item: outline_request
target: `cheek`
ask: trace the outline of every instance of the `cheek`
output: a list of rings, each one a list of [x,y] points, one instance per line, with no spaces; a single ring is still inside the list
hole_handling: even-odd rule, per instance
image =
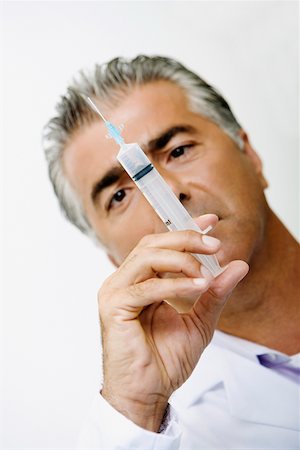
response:
[[[109,252],[119,264],[123,261],[132,250],[145,235],[168,231],[151,206],[142,195],[139,195],[135,202],[123,213],[114,220],[109,221],[99,232],[103,239],[104,244]]]
[[[238,152],[240,150],[228,148],[226,151],[218,152],[205,164],[205,170],[201,170],[199,179],[203,184],[207,191],[223,201],[225,204],[234,206],[235,203],[242,204],[247,200],[251,201],[251,197],[257,198],[257,192],[262,190],[258,178],[254,171],[253,166]],[[194,177],[196,175],[194,170]]]

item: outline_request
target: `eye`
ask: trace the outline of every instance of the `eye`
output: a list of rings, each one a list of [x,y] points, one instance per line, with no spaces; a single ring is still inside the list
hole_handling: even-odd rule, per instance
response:
[[[188,150],[192,145],[182,145],[184,146],[180,146],[171,151],[170,154],[171,158],[179,158],[186,154]]]
[[[126,194],[126,193],[125,189],[121,189],[117,191],[116,191],[111,198],[107,207],[107,210],[111,209],[114,205],[116,203],[121,203],[124,198],[125,198]]]

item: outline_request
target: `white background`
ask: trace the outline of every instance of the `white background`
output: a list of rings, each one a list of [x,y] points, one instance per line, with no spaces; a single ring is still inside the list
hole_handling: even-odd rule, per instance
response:
[[[78,429],[99,386],[101,367],[96,295],[99,286],[112,269],[105,256],[61,216],[48,179],[41,144],[41,131],[44,124],[54,113],[54,105],[77,70],[119,55],[134,56],[139,53],[161,54],[177,58],[219,88],[229,101],[263,159],[267,178],[270,183],[268,198],[272,206],[295,235],[298,229],[297,195],[298,137],[298,13],[297,3],[287,1],[217,2],[129,2],[2,2],[2,36],[4,44],[3,75],[4,120],[0,123],[4,131],[2,153],[4,188],[3,217],[4,233],[4,272],[3,312],[4,346],[2,407],[4,436],[3,449],[59,449],[74,448]]]

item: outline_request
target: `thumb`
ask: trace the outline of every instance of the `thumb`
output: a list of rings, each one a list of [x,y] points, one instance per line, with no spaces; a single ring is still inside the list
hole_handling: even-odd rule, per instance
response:
[[[207,339],[207,345],[211,338],[218,321],[221,312],[232,292],[239,282],[245,277],[249,270],[248,264],[240,260],[230,262],[226,269],[217,278],[212,280],[208,291],[205,292],[195,303],[190,313],[193,317],[193,319],[199,327],[204,328],[203,331]]]

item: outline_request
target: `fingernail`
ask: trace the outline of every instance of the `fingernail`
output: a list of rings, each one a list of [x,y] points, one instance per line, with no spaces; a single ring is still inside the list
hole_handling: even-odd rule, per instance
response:
[[[204,278],[195,278],[194,280],[193,278],[193,283],[198,286],[203,288],[207,286],[208,284],[208,280]]]
[[[203,235],[202,238],[203,243],[208,247],[212,248],[216,248],[219,244],[220,246],[220,240],[211,236]]]

